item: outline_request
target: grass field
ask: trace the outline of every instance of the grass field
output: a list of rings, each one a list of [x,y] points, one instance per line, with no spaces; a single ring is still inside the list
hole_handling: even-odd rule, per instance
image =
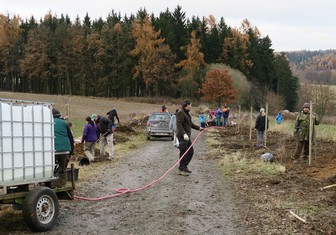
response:
[[[55,108],[59,109],[63,116],[69,115],[70,119],[74,126],[73,132],[75,137],[78,138],[81,136],[85,122],[85,118],[93,113],[105,115],[110,110],[113,108],[117,109],[120,119],[122,125],[127,124],[135,120],[143,119],[151,113],[160,110],[163,104],[156,104],[144,103],[144,101],[139,99],[132,99],[132,103],[123,99],[107,99],[91,97],[67,96],[61,96],[37,94],[6,92],[0,92],[0,98],[15,99],[48,102],[54,104]],[[279,125],[275,124],[275,117],[271,116],[269,118],[270,121],[269,130],[276,131],[292,135],[294,130],[294,121],[286,120]],[[336,140],[336,125],[326,125],[322,123],[318,126],[316,126],[316,137],[325,139]],[[170,112],[174,112],[177,107],[178,109],[178,104],[174,104],[168,101],[163,101]],[[203,110],[207,105],[201,105],[198,107],[193,107],[193,111],[194,115],[198,115],[201,106]],[[248,117],[241,122],[249,122],[249,113],[242,112],[241,116]],[[255,120],[256,115],[255,113],[253,119],[253,125]],[[135,102],[138,100],[142,102]],[[175,103],[179,101],[174,100]]]

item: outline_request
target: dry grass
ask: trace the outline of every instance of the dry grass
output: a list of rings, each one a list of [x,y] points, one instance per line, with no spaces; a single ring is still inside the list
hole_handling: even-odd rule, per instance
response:
[[[221,168],[225,175],[235,178],[235,177],[242,178],[246,178],[255,177],[256,173],[258,175],[267,176],[277,174],[285,171],[285,167],[279,164],[275,163],[271,164],[267,162],[265,162],[260,159],[256,159],[251,156],[248,156],[240,151],[233,152],[228,152],[223,148],[221,147],[211,148],[209,155],[221,155],[219,163]],[[207,138],[207,143],[211,146],[222,146],[223,142],[221,138]],[[213,135],[216,130],[211,130],[206,134],[211,133]]]
[[[161,109],[162,104],[152,104],[139,102],[135,99],[131,102],[121,99],[108,99],[91,97],[69,96],[61,96],[38,94],[21,93],[7,92],[0,92],[0,98],[14,99],[46,102],[53,103],[55,108],[59,109],[63,116],[66,116],[67,104],[70,105],[70,119],[81,119],[85,120],[85,118],[93,113],[105,115],[107,112],[113,108],[116,108],[121,118],[121,122],[129,121],[132,117],[137,116],[147,115],[153,112],[158,111]],[[169,111],[175,110],[177,106],[173,104],[166,105]]]

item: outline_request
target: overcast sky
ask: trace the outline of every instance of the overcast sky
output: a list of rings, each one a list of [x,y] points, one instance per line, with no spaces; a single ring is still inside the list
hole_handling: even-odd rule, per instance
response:
[[[264,38],[267,34],[272,41],[274,50],[279,51],[302,50],[336,49],[336,0],[201,0],[88,0],[0,0],[0,13],[7,15],[8,14],[12,17],[14,14],[19,15],[24,19],[33,16],[38,20],[50,11],[58,17],[62,14],[68,14],[73,21],[77,15],[83,20],[87,12],[92,20],[101,17],[105,20],[108,14],[113,10],[119,12],[123,15],[135,14],[141,8],[146,8],[147,12],[152,13],[157,16],[168,8],[172,13],[178,4],[190,20],[192,16],[206,17],[212,14],[218,21],[222,16],[229,26],[238,28],[244,19],[248,19],[252,25],[258,28]]]

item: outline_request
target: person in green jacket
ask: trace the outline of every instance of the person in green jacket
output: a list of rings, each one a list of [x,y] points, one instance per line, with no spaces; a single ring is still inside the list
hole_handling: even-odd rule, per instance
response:
[[[58,165],[58,175],[59,179],[57,184],[56,187],[65,187],[66,185],[66,171],[67,165],[70,155],[74,141],[71,131],[67,122],[62,118],[60,113],[57,109],[53,109],[52,112],[54,119],[54,125],[55,147],[55,158],[56,162]]]
[[[309,152],[309,140],[310,118],[310,107],[309,103],[304,103],[302,111],[299,114],[296,119],[294,136],[295,136],[297,140],[297,144],[296,151],[294,156],[294,160],[295,159],[293,163],[295,164],[299,163],[300,155],[302,151],[302,149],[304,149],[303,154],[303,161],[306,162],[308,158]],[[313,122],[313,138],[314,136],[314,127],[315,125],[319,125],[319,121],[318,117],[316,113],[314,113],[312,118]]]

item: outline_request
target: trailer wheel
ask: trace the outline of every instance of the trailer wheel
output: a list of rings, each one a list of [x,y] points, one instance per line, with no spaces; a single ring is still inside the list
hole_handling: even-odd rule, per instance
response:
[[[30,191],[26,198],[25,198],[22,210],[23,216],[24,221],[31,230],[36,231],[47,231],[51,229],[55,224],[59,214],[59,204],[58,199],[54,191],[47,187],[37,187]]]

